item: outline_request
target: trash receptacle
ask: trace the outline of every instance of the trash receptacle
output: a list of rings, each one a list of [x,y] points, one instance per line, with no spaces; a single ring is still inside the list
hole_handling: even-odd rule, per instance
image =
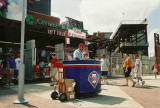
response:
[[[70,79],[74,79],[76,83],[75,90],[75,92],[79,94],[86,93],[92,93],[101,91],[101,71],[100,67],[101,69],[100,63],[99,61],[87,60],[81,60],[79,61],[64,61],[63,63],[65,74],[66,72],[65,78]]]

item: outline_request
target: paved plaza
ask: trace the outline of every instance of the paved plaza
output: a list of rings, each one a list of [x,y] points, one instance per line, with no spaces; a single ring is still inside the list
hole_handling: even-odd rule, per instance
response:
[[[142,86],[132,87],[130,86],[132,85],[130,82],[128,87],[124,86],[121,86],[125,83],[125,79],[122,77],[114,77],[109,81],[113,83],[114,84],[108,85],[102,85],[102,92],[98,95],[94,97],[78,99],[71,101],[61,102],[58,100],[52,100],[50,97],[51,92],[52,94],[53,88],[53,87],[49,86],[50,84],[48,83],[25,84],[25,98],[28,102],[28,104],[13,104],[13,101],[17,99],[17,85],[13,86],[9,89],[10,88],[0,88],[0,108],[9,107],[43,107],[47,108],[51,107],[58,108],[67,107],[71,108],[84,107],[84,108],[89,107],[94,107],[101,108],[99,107],[105,108],[103,107],[114,108],[160,108],[160,79],[155,80],[153,76],[145,76],[143,77],[146,82],[145,86],[141,87]]]

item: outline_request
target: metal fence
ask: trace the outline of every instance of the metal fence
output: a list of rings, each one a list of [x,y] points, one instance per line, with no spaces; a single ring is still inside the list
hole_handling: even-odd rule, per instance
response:
[[[112,70],[112,74],[115,75],[123,75],[123,63],[125,59],[126,58],[122,58],[122,56],[115,56],[117,57],[113,56],[111,58]],[[152,65],[154,64],[155,58],[154,57],[150,57],[150,58],[147,56],[141,56],[139,57],[142,63],[142,72],[144,75],[147,74],[152,74],[153,73],[152,70]],[[130,57],[132,61],[132,65],[134,65],[135,61],[134,57],[132,56],[134,55],[130,56]]]

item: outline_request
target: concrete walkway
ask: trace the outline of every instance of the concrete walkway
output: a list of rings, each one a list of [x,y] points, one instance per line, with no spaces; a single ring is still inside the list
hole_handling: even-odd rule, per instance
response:
[[[62,103],[58,100],[52,100],[50,96],[50,95],[53,91],[53,87],[49,87],[49,83],[30,84],[26,84],[25,87],[25,99],[30,103],[22,105],[17,104],[13,104],[13,101],[17,99],[17,86],[11,87],[11,89],[5,88],[0,88],[0,108],[3,107],[30,107],[56,107],[61,108],[68,107],[72,108],[81,107],[98,107],[121,108],[119,107],[126,108],[145,108],[143,107],[150,108],[159,108],[160,106],[159,107],[160,100],[157,99],[158,95],[160,97],[160,86],[160,80],[152,80],[153,76],[145,77],[143,78],[146,79],[146,84],[143,88],[139,87],[134,87],[134,88],[130,86],[128,87],[120,86],[125,83],[124,82],[124,78],[120,78],[112,79],[111,80],[113,83],[113,85],[102,85],[102,91],[99,95],[94,97],[81,99],[77,99],[72,101],[67,101]],[[156,97],[156,101],[154,101],[154,97]]]

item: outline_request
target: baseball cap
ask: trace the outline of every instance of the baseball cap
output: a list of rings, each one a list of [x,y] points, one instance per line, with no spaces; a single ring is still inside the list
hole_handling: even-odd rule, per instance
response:
[[[20,57],[20,54],[17,54],[17,57]]]
[[[85,47],[85,46],[82,42],[81,44],[80,42],[79,47]]]
[[[102,57],[107,56],[105,54],[101,54]]]
[[[136,54],[133,56],[138,57],[139,57],[139,54]]]

